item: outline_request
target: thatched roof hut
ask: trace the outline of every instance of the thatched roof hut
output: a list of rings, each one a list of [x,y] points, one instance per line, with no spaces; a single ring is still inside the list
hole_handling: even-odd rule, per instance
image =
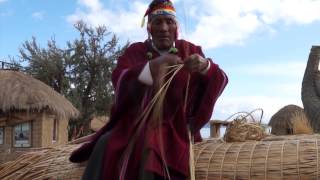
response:
[[[36,111],[47,110],[58,116],[62,118],[76,118],[79,114],[78,110],[64,97],[55,91],[50,87],[44,83],[21,72],[8,70],[0,70],[0,109],[4,114],[13,110],[17,110]]]
[[[292,105],[288,105],[282,108],[272,116],[270,121],[269,122],[269,126],[273,127],[272,128],[271,133],[275,135],[282,135],[293,134],[293,121],[295,121],[297,116],[303,116],[304,118],[305,114],[303,108],[295,105],[290,104]]]
[[[0,163],[14,158],[18,155],[14,152],[28,151],[33,148],[50,147],[67,143],[68,139],[68,132],[67,128],[69,119],[76,118],[79,114],[78,110],[64,97],[42,82],[27,75],[21,72],[9,70],[0,70]]]

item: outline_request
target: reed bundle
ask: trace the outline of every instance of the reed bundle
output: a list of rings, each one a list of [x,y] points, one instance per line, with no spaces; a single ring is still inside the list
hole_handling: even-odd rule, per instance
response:
[[[11,180],[13,179],[18,180],[22,180],[26,179],[30,180],[55,179],[71,180],[76,179],[81,179],[82,174],[86,164],[74,164],[68,161],[71,152],[75,149],[79,147],[79,145],[66,145],[52,148],[48,148],[41,150],[24,154],[20,156],[14,161],[7,162],[0,165],[0,180]]]
[[[259,124],[255,123],[247,123],[246,120],[241,119],[237,119],[232,122],[229,125],[226,130],[226,132],[224,136],[224,140],[228,142],[243,142],[247,140],[260,140],[266,136],[264,132],[264,130]]]
[[[292,124],[293,134],[312,134],[314,133],[312,128],[310,124],[310,122],[305,114],[306,113],[301,113],[295,112],[293,115],[292,120]]]
[[[151,116],[151,120],[147,126],[149,128],[159,128],[162,123],[163,105],[166,94],[169,87],[173,79],[178,72],[183,68],[183,64],[179,64],[177,65],[162,67],[165,68],[161,70],[160,78],[156,81],[155,88],[157,91],[153,98],[148,104],[139,117],[135,120],[134,125],[136,128],[136,130],[131,138],[125,151],[122,156],[122,161],[119,180],[121,180],[125,177],[128,166],[129,159],[133,150],[136,141],[143,128],[147,122],[147,118]],[[170,175],[165,156],[165,151],[162,146],[163,142],[162,136],[160,133],[159,137],[160,151],[161,160],[164,165],[164,169],[166,173],[166,178],[170,180]],[[191,174],[190,180],[194,180],[194,175],[193,158],[190,158],[190,176]],[[188,93],[189,78],[188,79],[186,92]],[[190,150],[192,148],[191,135],[190,137]],[[190,157],[193,157],[192,150],[190,152]],[[185,102],[187,102],[187,95],[186,93]]]
[[[310,135],[270,136],[260,141],[252,141],[228,143],[217,139],[210,139],[193,145],[194,153],[194,157],[195,175],[197,180],[234,179],[318,179],[320,176],[319,158],[320,134]],[[33,179],[37,180],[42,179],[81,179],[85,164],[72,164],[68,159],[72,150],[77,148],[80,145],[67,145],[54,148],[46,149],[22,155],[14,161],[0,165],[0,179],[10,180],[14,179],[18,180],[23,179]]]
[[[317,179],[320,177],[319,164],[319,155],[320,135],[305,135],[303,136],[291,136],[275,137],[274,139],[271,137],[264,141],[252,141],[228,143],[222,142],[203,142],[194,146],[195,159],[196,175],[197,180],[230,179],[291,179]]]
[[[252,117],[252,113],[258,110],[261,110],[262,114],[264,114],[263,113],[262,109],[258,109],[246,114],[245,116],[241,115],[237,116],[228,126],[226,130],[226,132],[224,136],[224,140],[228,142],[243,142],[247,140],[260,140],[266,136],[264,128],[261,127],[261,123],[262,115],[261,116],[260,121],[255,120],[253,116]],[[232,116],[239,114],[237,113],[233,115]]]

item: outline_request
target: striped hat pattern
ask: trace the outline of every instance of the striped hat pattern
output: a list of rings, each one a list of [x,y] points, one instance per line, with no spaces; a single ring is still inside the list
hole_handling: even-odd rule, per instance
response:
[[[169,0],[153,0],[150,4],[147,10],[146,11],[141,24],[141,27],[143,27],[145,23],[145,17],[148,16],[148,22],[151,22],[154,17],[161,15],[169,15],[175,17],[176,17],[176,12],[174,7],[171,1]]]

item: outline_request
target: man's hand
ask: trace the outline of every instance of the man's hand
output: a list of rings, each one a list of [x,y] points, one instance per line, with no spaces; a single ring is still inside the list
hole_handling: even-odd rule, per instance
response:
[[[209,62],[207,62],[209,61],[198,54],[192,54],[191,56],[187,57],[184,63],[185,68],[189,71],[192,72],[200,72],[204,71],[207,67]]]
[[[150,61],[149,64],[150,70],[153,77],[157,77],[165,72],[166,72],[166,66],[170,66],[174,65],[181,64],[183,63],[180,57],[172,54],[164,54],[166,55],[162,55]]]

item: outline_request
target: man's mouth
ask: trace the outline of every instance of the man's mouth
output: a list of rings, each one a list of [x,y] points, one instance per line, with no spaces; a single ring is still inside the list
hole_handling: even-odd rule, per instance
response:
[[[159,38],[159,40],[170,40],[170,37],[166,36],[161,36],[157,38]]]

